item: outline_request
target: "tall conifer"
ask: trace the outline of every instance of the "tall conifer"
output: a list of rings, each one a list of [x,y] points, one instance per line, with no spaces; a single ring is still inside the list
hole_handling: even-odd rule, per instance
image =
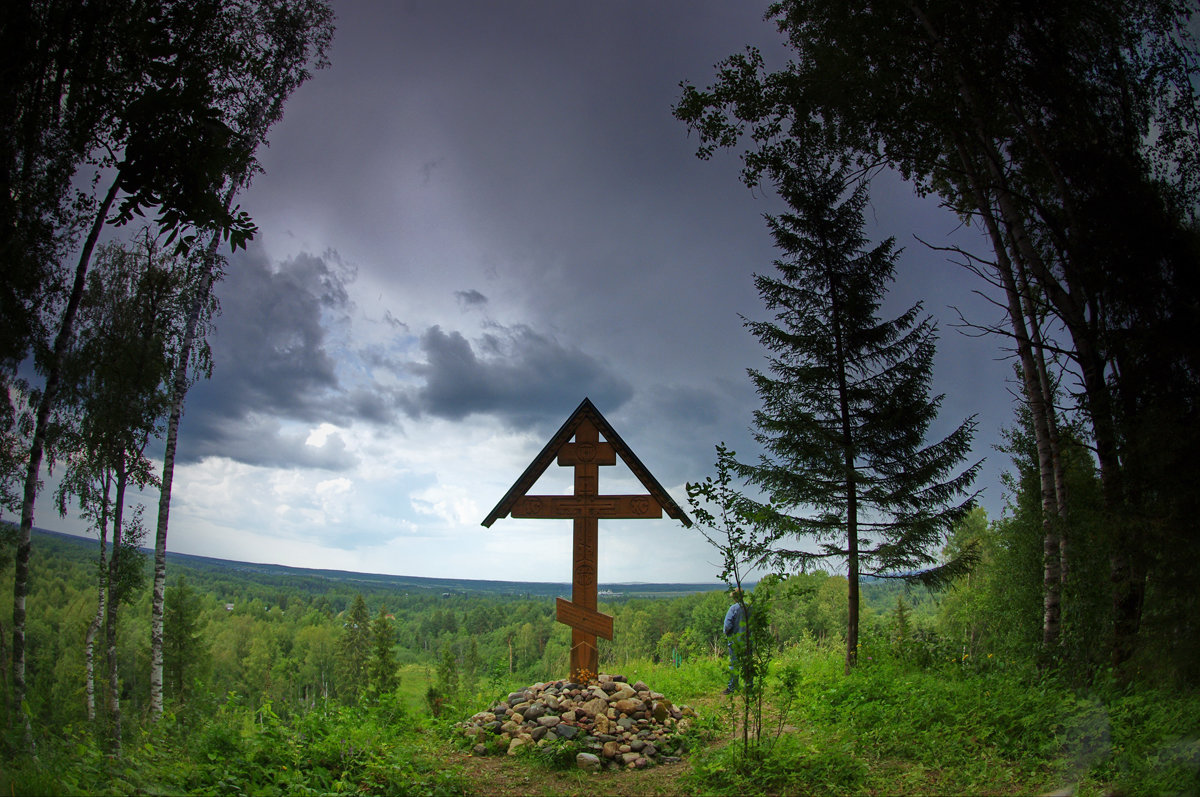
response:
[[[339,692],[347,702],[355,702],[369,685],[368,667],[371,653],[371,640],[370,617],[362,594],[357,594],[345,615],[342,635],[338,644]]]
[[[397,665],[393,649],[397,640],[392,618],[386,611],[386,607],[381,607],[377,616],[371,625],[372,657],[369,666],[369,676],[370,686],[376,695],[382,695],[395,690],[399,684],[397,673]]]
[[[940,442],[927,444],[924,439],[944,397],[929,395],[937,328],[918,303],[893,320],[880,321],[879,311],[899,254],[890,238],[868,250],[862,220],[868,185],[860,181],[847,192],[846,171],[811,159],[779,172],[778,189],[792,211],[767,219],[781,257],[774,275],[756,275],[756,288],[775,320],[745,323],[768,351],[769,369],[749,371],[763,407],[754,414],[755,438],[766,450],[755,465],[738,465],[739,473],[770,498],[757,506],[759,520],[779,564],[802,568],[813,559],[844,561],[848,567],[849,593],[846,670],[856,663],[860,575],[901,576],[933,585],[963,566],[964,560],[937,567],[936,556],[944,534],[968,511],[974,498],[968,491],[980,463],[956,472],[969,449],[975,425],[973,416]],[[779,546],[789,538],[811,538],[816,548]]]

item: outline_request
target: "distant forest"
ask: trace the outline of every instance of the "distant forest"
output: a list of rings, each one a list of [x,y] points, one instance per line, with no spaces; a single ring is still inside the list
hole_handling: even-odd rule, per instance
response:
[[[569,595],[570,585],[424,578],[301,569],[172,554],[167,605],[174,624],[167,627],[166,683],[169,699],[184,700],[198,692],[213,696],[235,693],[254,704],[268,699],[278,708],[311,706],[318,697],[350,697],[364,689],[365,662],[349,661],[346,643],[356,600],[361,602],[370,623],[382,617],[395,666],[414,664],[435,668],[452,655],[461,685],[469,694],[490,682],[535,681],[566,672],[571,629],[554,621],[554,595]],[[94,607],[98,542],[70,535],[39,531],[33,563],[36,595],[51,609],[36,625],[38,645],[30,666],[31,710],[48,726],[67,726],[85,720],[85,665],[81,634]],[[602,597],[599,609],[614,616],[614,641],[600,641],[601,666],[618,669],[634,660],[675,661],[725,655],[722,621],[730,601],[722,585],[617,584],[604,587],[622,594]],[[777,617],[783,642],[808,634],[818,639],[841,639],[845,618],[846,578],[819,573],[788,581],[788,610]],[[143,712],[148,639],[136,618],[149,613],[149,559],[143,554],[140,574],[131,592],[119,647],[124,694],[134,715]],[[863,585],[868,615],[883,618],[900,597],[928,618],[935,609],[928,593],[895,581]]]

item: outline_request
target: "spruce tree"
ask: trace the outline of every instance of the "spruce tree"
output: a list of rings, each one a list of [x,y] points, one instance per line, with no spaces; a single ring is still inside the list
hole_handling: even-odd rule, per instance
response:
[[[201,596],[188,584],[185,577],[181,575],[177,583],[165,590],[164,635],[164,683],[171,689],[176,699],[181,699],[191,687],[189,680],[204,670],[209,658],[208,641],[201,626],[202,616]]]
[[[371,651],[370,617],[362,594],[357,594],[345,616],[342,635],[338,647],[339,694],[349,702],[355,702],[368,685],[368,663]]]
[[[397,664],[393,649],[396,642],[396,635],[391,616],[387,614],[385,608],[381,607],[377,616],[371,626],[371,637],[373,652],[369,668],[369,677],[371,688],[378,696],[395,690],[399,684],[397,673]]]
[[[759,523],[777,565],[803,569],[813,560],[846,562],[849,584],[846,670],[855,665],[858,639],[859,578],[864,575],[903,577],[933,586],[962,569],[966,559],[938,565],[936,556],[944,535],[971,507],[974,496],[968,492],[980,463],[956,472],[969,449],[975,425],[973,416],[941,441],[928,445],[924,439],[944,397],[929,395],[937,329],[919,303],[892,320],[879,320],[880,305],[894,276],[898,251],[890,238],[870,249],[863,233],[863,210],[869,196],[865,180],[848,188],[846,170],[812,158],[779,171],[777,185],[791,212],[766,217],[777,247],[782,253],[774,275],[755,275],[756,287],[773,321],[746,321],[746,325],[768,351],[769,369],[749,372],[763,407],[754,414],[754,436],[765,450],[756,465],[739,464],[738,473],[770,499],[756,505]],[[779,547],[790,538],[811,539],[816,547]]]

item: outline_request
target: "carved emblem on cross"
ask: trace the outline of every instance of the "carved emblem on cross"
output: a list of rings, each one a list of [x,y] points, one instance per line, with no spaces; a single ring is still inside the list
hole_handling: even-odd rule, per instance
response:
[[[569,675],[573,681],[585,681],[598,673],[597,636],[612,640],[612,617],[597,611],[598,559],[598,519],[660,519],[663,512],[689,526],[691,521],[586,397],[482,523],[487,528],[499,517],[569,519],[573,521],[572,599],[557,598],[557,620],[573,628]],[[599,467],[615,465],[618,455],[648,491],[642,495],[600,495],[598,489]],[[554,459],[559,466],[574,467],[574,489],[572,495],[550,496],[531,496],[526,494]]]

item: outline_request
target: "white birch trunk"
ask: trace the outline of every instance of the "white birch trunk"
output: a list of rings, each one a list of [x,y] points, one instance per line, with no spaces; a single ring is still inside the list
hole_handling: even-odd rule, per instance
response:
[[[31,752],[33,748],[32,730],[28,715],[22,708],[27,691],[25,643],[26,605],[29,588],[28,582],[34,509],[40,484],[40,471],[51,414],[57,396],[65,354],[74,332],[74,321],[84,290],[90,260],[109,211],[118,191],[120,178],[114,180],[98,210],[78,260],[71,292],[61,320],[38,406],[24,485],[21,520],[14,567],[13,633],[12,651],[13,705],[10,717],[19,716],[23,717],[24,745]]]
[[[123,462],[118,468],[113,521],[113,554],[109,562],[109,575],[107,581],[108,596],[105,609],[105,619],[106,654],[109,680],[108,700],[110,743],[110,755],[120,759],[122,752],[119,664],[117,653],[117,629],[119,602],[119,564],[123,532],[123,505],[126,482]]]

